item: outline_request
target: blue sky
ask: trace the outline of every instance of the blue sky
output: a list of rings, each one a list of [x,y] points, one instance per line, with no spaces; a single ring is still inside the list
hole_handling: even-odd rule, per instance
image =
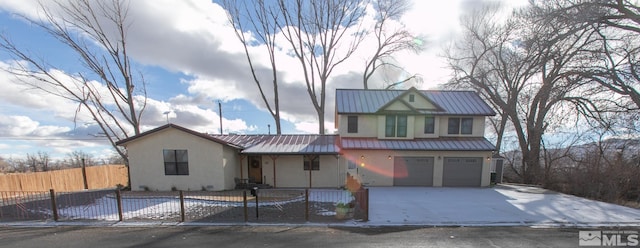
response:
[[[268,133],[267,125],[271,123],[271,132],[275,130],[272,118],[263,106],[248,70],[241,45],[226,22],[225,10],[214,2],[203,0],[131,0],[129,15],[133,21],[128,38],[130,54],[138,69],[145,74],[149,101],[143,120],[143,129],[147,130],[167,123],[164,112],[171,111],[168,121],[202,132],[219,133],[217,101],[222,101],[224,133]],[[55,158],[61,158],[73,151],[80,150],[92,154],[97,158],[105,157],[114,152],[103,139],[94,137],[97,127],[82,114],[73,122],[76,104],[33,90],[27,89],[4,71],[0,71],[0,158],[21,158],[28,153],[47,152]],[[432,89],[449,79],[449,73],[439,55],[443,47],[457,35],[459,15],[483,2],[470,0],[444,1],[416,1],[401,21],[415,34],[427,37],[426,50],[419,54],[401,54],[399,61],[407,72],[421,74],[421,83],[412,82],[404,87],[415,86],[420,89]],[[67,75],[84,70],[73,53],[39,29],[18,18],[16,14],[32,17],[37,15],[37,0],[0,0],[0,32],[10,37],[16,44],[59,68]],[[317,129],[317,118],[304,89],[297,65],[283,53],[280,66],[284,84],[281,89],[283,133],[314,133]],[[367,49],[366,41],[359,51],[337,70],[329,81],[326,111],[326,128],[333,128],[333,96],[335,88],[361,88],[360,80]],[[5,53],[0,51],[0,66],[6,67],[15,62]],[[265,59],[257,46],[258,64]]]

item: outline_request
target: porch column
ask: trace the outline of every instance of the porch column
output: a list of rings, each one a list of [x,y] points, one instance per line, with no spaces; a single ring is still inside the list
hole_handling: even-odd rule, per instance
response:
[[[239,155],[240,163],[240,174],[239,179],[245,178],[243,176],[243,161],[245,157],[244,155]]]
[[[273,165],[273,185],[274,183],[273,187],[275,188],[277,187],[276,180],[276,161],[278,157],[278,155],[273,155],[269,157],[272,159]]]

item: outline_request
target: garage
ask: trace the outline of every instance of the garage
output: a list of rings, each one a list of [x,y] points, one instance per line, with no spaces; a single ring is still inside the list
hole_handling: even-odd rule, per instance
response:
[[[394,181],[393,179],[394,186],[433,186],[433,177],[434,157],[395,157],[394,162]]]
[[[443,173],[443,187],[481,187],[482,171],[483,160],[481,157],[473,158],[461,158],[452,157],[448,158],[444,158]]]

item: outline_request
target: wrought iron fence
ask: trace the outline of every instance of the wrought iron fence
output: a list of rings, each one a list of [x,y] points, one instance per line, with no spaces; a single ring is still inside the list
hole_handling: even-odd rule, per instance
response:
[[[99,221],[143,221],[222,223],[251,222],[258,223],[301,223],[308,222],[331,223],[353,220],[368,221],[368,190],[364,189],[354,192],[332,189],[259,189],[257,190],[211,191],[181,191],[161,192],[108,190],[67,192],[0,192],[2,199],[0,207],[0,221],[29,220],[44,220],[51,219],[55,221],[92,220]]]

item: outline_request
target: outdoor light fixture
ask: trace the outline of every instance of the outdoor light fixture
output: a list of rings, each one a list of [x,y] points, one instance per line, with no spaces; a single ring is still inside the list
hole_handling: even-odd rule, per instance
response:
[[[362,154],[360,158],[362,159],[365,159],[365,156],[363,155]]]
[[[437,159],[440,160],[442,159],[441,156],[438,156]]]
[[[363,161],[360,165],[361,167],[365,167],[365,163]]]
[[[391,160],[392,158],[392,156],[390,155],[388,155],[388,160]]]

